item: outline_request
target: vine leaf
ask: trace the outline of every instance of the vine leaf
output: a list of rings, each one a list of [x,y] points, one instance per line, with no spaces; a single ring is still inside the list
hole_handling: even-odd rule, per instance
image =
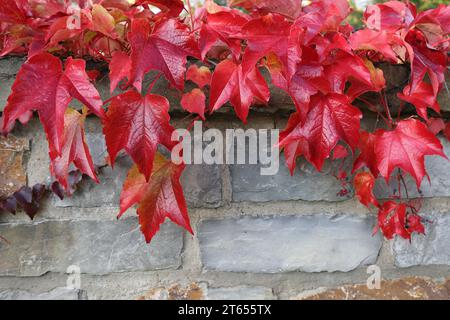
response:
[[[375,183],[375,179],[373,175],[369,172],[362,172],[355,175],[354,182],[355,192],[360,202],[367,207],[369,207],[369,204],[373,204],[374,206],[379,207],[379,203],[373,194],[373,190]]]
[[[51,160],[50,169],[53,174],[66,191],[70,193],[70,187],[68,181],[68,177],[69,165],[73,162],[74,164],[82,173],[87,175],[98,183],[97,177],[95,173],[94,166],[89,149],[85,141],[84,124],[87,113],[85,108],[82,114],[75,110],[68,108],[65,114],[65,123],[64,132],[62,138],[63,145],[61,155],[50,152],[50,158]]]
[[[211,72],[209,68],[205,66],[198,67],[197,65],[191,65],[188,69],[186,73],[186,80],[189,80],[193,82],[201,89],[206,86],[209,86],[211,82]]]
[[[112,56],[111,63],[110,61],[109,67],[110,71],[109,75],[110,81],[110,90],[111,94],[112,94],[121,80],[125,78],[129,78],[130,71],[131,67],[131,60],[129,56],[125,52],[119,51],[115,51]]]
[[[377,138],[377,133],[370,133],[366,131],[362,130],[360,133],[358,147],[360,153],[354,163],[352,173],[360,169],[364,166],[368,167],[374,177],[378,177],[379,173],[377,159],[375,152],[375,142]]]
[[[191,113],[197,113],[200,117],[201,119],[205,120],[205,115],[204,117],[206,103],[206,99],[205,95],[201,89],[195,88],[190,92],[183,94],[180,104],[185,110]]]
[[[378,215],[378,228],[380,228],[387,239],[393,239],[395,235],[398,235],[405,239],[411,240],[411,235],[414,231],[420,234],[425,234],[425,229],[421,221],[421,217],[415,214],[408,214],[407,210],[408,206],[404,203],[397,203],[393,201],[387,201],[380,207]]]
[[[170,118],[169,113],[169,103],[166,98],[158,95],[150,94],[143,96],[137,92],[131,90],[113,98],[107,113],[103,128],[105,136],[111,164],[113,165],[119,150],[124,149],[128,153],[137,165],[140,171],[148,181],[151,175],[154,156],[159,144],[163,144],[166,148],[171,149],[175,143],[171,141],[171,135],[174,129],[169,123]]]
[[[157,70],[163,73],[170,83],[178,89],[183,90],[184,86],[184,77],[186,69],[187,56],[199,57],[197,43],[186,25],[174,19],[165,19],[155,22],[153,28],[147,19],[137,18],[132,21],[131,28],[128,37],[132,49],[131,56],[131,65],[129,82],[141,92],[143,78],[145,74],[151,70]]]
[[[168,218],[178,225],[184,228],[192,234],[194,233],[191,227],[186,204],[181,184],[179,180],[185,166],[184,164],[176,165],[169,160],[165,159],[159,152],[154,156],[153,170],[149,181],[147,182],[145,176],[141,174],[136,165],[131,169],[124,184],[120,199],[120,208],[119,219],[133,204],[138,204],[137,212],[142,232],[144,235],[148,244],[160,228],[165,219]]]
[[[438,138],[430,132],[426,125],[419,121],[414,119],[400,121],[394,130],[390,131],[379,130],[375,143],[375,151],[379,172],[388,182],[393,170],[398,167],[409,173],[415,180],[419,189],[423,179],[426,174],[424,162],[424,157],[428,155],[438,155],[447,158],[443,151],[443,147]]]
[[[50,153],[60,155],[63,143],[62,139],[64,128],[64,114],[73,97],[79,100],[98,116],[103,118],[104,114],[102,107],[102,101],[97,90],[90,82],[85,70],[85,60],[67,58],[64,72],[60,59],[48,53],[42,53],[32,56],[22,67],[17,76],[12,88],[12,93],[9,97],[4,112],[2,131],[7,132],[13,127],[14,121],[32,110],[36,110],[44,127],[49,145]]]
[[[182,0],[137,0],[134,5],[142,5],[146,4],[155,6],[162,10],[162,13],[166,14],[171,17],[178,17],[184,8],[184,5]]]
[[[283,64],[287,66],[290,29],[290,24],[284,17],[274,14],[269,14],[252,20],[243,26],[241,33],[242,37],[247,40],[247,46],[242,61],[244,74],[251,70],[261,58],[269,53],[274,52],[283,63]]]
[[[238,117],[246,124],[250,106],[255,100],[264,103],[269,102],[270,91],[264,78],[255,66],[247,75],[243,73],[242,65],[236,63],[231,60],[225,60],[217,65],[212,77],[210,99],[210,110],[213,111],[217,110],[227,102],[230,101]]]
[[[307,159],[320,171],[325,160],[329,157],[331,152],[340,140],[344,141],[354,150],[358,143],[359,135],[360,121],[362,114],[360,110],[350,104],[346,96],[337,94],[330,94],[328,95],[316,95],[311,100],[311,108],[304,123],[300,120],[293,131],[280,142],[280,146],[285,146],[297,141],[307,141],[308,145]]]
[[[227,10],[219,6],[217,13],[216,11],[210,13],[209,10],[204,18],[204,23],[202,23],[200,32],[199,45],[202,60],[204,60],[207,54],[215,44],[221,43],[225,44],[231,51],[235,59],[239,59],[241,52],[241,41],[239,37],[242,28],[249,20],[248,16],[237,10]]]

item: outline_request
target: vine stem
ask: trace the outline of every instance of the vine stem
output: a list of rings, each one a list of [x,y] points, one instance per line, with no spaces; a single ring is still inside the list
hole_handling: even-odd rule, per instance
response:
[[[191,31],[195,30],[194,29],[194,21],[192,13],[192,8],[190,2],[190,0],[186,0],[186,1],[188,8],[188,13],[190,17],[191,27]]]
[[[383,89],[380,93],[380,99],[383,106],[386,114],[388,118],[389,122],[389,126],[392,128],[394,121],[391,115],[389,107],[386,101],[386,95]]]

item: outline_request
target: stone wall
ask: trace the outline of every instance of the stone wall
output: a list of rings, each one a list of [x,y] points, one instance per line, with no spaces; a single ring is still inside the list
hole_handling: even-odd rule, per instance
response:
[[[190,235],[171,223],[166,223],[150,245],[146,244],[139,230],[134,210],[130,210],[121,220],[116,220],[120,190],[131,161],[120,158],[114,169],[104,169],[100,176],[100,186],[85,179],[72,198],[61,200],[51,195],[47,197],[40,212],[33,222],[21,211],[15,216],[5,213],[0,214],[0,257],[0,299],[242,299],[413,298],[450,298],[450,164],[440,157],[428,157],[427,162],[432,184],[423,183],[423,215],[427,218],[426,235],[414,236],[411,242],[399,239],[386,241],[379,234],[372,236],[376,213],[370,212],[355,199],[352,192],[344,197],[337,195],[341,188],[340,183],[332,176],[337,164],[328,163],[321,174],[302,161],[292,178],[282,161],[279,173],[274,176],[260,176],[258,165],[189,165],[182,179],[195,236]],[[0,194],[4,196],[13,192],[27,181],[29,185],[50,182],[47,149],[43,131],[36,118],[25,127],[18,126],[8,138],[0,139]],[[286,98],[275,93],[268,109],[250,113],[249,126],[243,126],[231,113],[221,112],[207,120],[207,128],[284,128],[289,107]],[[96,163],[101,163],[107,154],[98,120],[90,117],[87,122],[87,140]],[[4,104],[22,59],[2,59],[0,63],[0,106]],[[369,290],[366,286],[369,265],[377,265],[382,274],[381,290]],[[66,289],[68,268],[73,264],[81,269],[81,290]],[[174,107],[173,124],[177,127],[185,127],[186,119]],[[388,186],[380,181],[376,191],[381,198],[389,195]],[[442,138],[446,153],[450,157],[450,143]],[[175,100],[175,93],[168,91],[163,93]],[[105,84],[100,84],[100,91],[107,92]],[[408,180],[412,191],[414,183]]]

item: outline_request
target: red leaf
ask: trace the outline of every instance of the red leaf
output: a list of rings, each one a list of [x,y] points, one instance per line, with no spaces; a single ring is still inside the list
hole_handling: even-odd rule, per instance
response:
[[[434,135],[438,135],[441,131],[445,130],[445,123],[443,119],[441,118],[430,118],[428,122],[428,128]]]
[[[206,86],[208,85],[209,86],[211,82],[211,72],[209,68],[205,66],[198,67],[197,65],[191,65],[187,71],[186,76],[186,80],[189,80],[193,82],[201,89]]]
[[[206,21],[202,25],[200,32],[199,46],[201,53],[201,58],[204,60],[209,50],[220,41],[221,42],[227,45],[232,52],[235,58],[238,59],[241,51],[241,42],[238,38],[242,28],[249,20],[248,16],[243,14],[237,10],[230,10],[226,11],[222,11],[215,13],[207,14]]]
[[[184,5],[182,0],[139,0],[137,1],[136,1],[135,5],[139,5],[148,4],[155,6],[162,10],[164,13],[171,17],[178,17],[184,8]]]
[[[320,171],[326,158],[329,158],[331,152],[340,140],[344,141],[354,150],[358,143],[359,135],[360,121],[362,114],[360,110],[350,104],[348,100],[345,96],[337,94],[331,94],[327,95],[316,95],[311,100],[311,107],[304,124],[300,121],[297,126],[285,139],[280,142],[280,146],[285,146],[299,140],[304,140],[308,141],[310,156],[308,160]]]
[[[392,239],[396,235],[398,235],[405,239],[410,239],[411,237],[410,233],[406,228],[406,210],[407,208],[405,204],[401,203],[399,204],[393,201],[386,201],[382,206],[379,211],[378,216],[378,226],[381,230],[384,235],[387,239]]]
[[[66,190],[69,191],[68,177],[69,165],[73,162],[76,167],[84,174],[88,175],[98,183],[89,149],[85,141],[84,124],[86,117],[85,109],[82,115],[78,111],[68,108],[65,113],[65,117],[64,132],[62,138],[63,147],[62,148],[61,157],[54,153],[50,152],[51,163],[50,168],[51,172]]]
[[[136,166],[131,169],[124,184],[120,199],[120,210],[119,217],[134,204],[139,203],[137,210],[142,231],[148,244],[159,230],[161,225],[167,217],[175,223],[184,228],[192,234],[193,232],[190,223],[183,191],[179,179],[185,167],[184,165],[176,165],[164,158],[161,154],[157,153],[154,159],[152,174],[150,180],[146,183],[146,178],[141,174]]]
[[[375,142],[377,138],[377,133],[373,134],[366,131],[361,131],[360,133],[358,147],[360,151],[360,154],[354,163],[352,172],[354,173],[355,171],[360,169],[364,166],[370,169],[373,176],[378,177],[379,172],[378,168],[377,159],[375,152]]]
[[[113,165],[119,150],[124,149],[129,154],[145,177],[149,180],[152,170],[152,162],[159,143],[170,149],[175,145],[171,140],[171,135],[174,129],[169,123],[170,117],[168,112],[169,108],[169,103],[166,98],[158,95],[150,94],[143,97],[138,93],[134,91],[129,91],[113,98],[107,113],[103,129],[111,162]]]
[[[109,76],[110,80],[110,89],[111,95],[121,80],[125,78],[129,78],[130,71],[131,65],[131,60],[129,56],[125,53],[121,51],[117,51],[112,54],[112,59],[109,65],[110,72]]]
[[[205,109],[206,103],[205,105],[206,98],[202,90],[196,88],[191,91],[191,92],[183,94],[180,104],[186,110],[191,113],[196,113],[204,120],[205,120],[204,111],[205,113]]]
[[[334,148],[333,153],[333,160],[342,159],[347,157],[348,155],[348,150],[342,145],[338,145]]]
[[[410,233],[417,232],[415,233],[421,234],[425,234],[425,228],[423,224],[422,223],[422,218],[419,216],[415,214],[409,214],[407,217],[407,228]]]
[[[255,68],[246,75],[243,74],[242,65],[236,63],[230,60],[225,60],[217,65],[212,77],[211,85],[210,104],[211,111],[217,110],[228,101],[232,104],[238,117],[245,123],[248,115],[250,106],[255,100],[264,103],[269,101],[270,94],[269,89],[265,80],[257,68]]]
[[[256,64],[259,60],[270,52],[274,52],[283,63],[285,65],[287,65],[288,44],[288,40],[290,32],[290,28],[291,24],[282,16],[271,14],[269,14],[262,17],[250,21],[243,27],[241,33],[243,38],[247,40],[247,46],[242,61],[242,63],[244,74],[253,69]]]
[[[75,98],[85,105],[99,117],[103,117],[102,101],[96,89],[90,82],[85,70],[85,61],[71,58],[67,60],[65,69],[63,72],[61,60],[47,53],[43,53],[32,56],[22,67],[17,76],[12,88],[12,92],[8,99],[4,112],[3,131],[8,131],[17,119],[31,110],[36,110],[45,129],[49,143],[50,153],[61,154],[64,125],[64,113],[72,99]]]
[[[371,173],[367,172],[363,172],[357,174],[354,179],[354,185],[356,194],[360,202],[368,208],[371,202],[374,206],[379,207],[379,203],[373,194],[373,190],[375,183],[375,178]]]
[[[392,34],[385,31],[378,31],[367,29],[363,29],[354,33],[350,36],[349,40],[351,47],[355,50],[370,50],[377,51],[381,53],[388,59],[394,63],[398,63],[398,59],[396,54],[392,48],[392,45],[396,43],[400,43],[400,39],[397,38]]]
[[[417,120],[412,119],[401,121],[393,131],[380,131],[375,142],[375,151],[379,172],[388,182],[393,170],[398,167],[409,173],[415,180],[418,188],[420,188],[421,183],[426,173],[424,163],[424,157],[427,155],[439,155],[446,158],[442,145],[439,140],[428,129],[425,124]]]
[[[296,128],[301,121],[301,116],[299,112],[291,114],[286,127],[280,134],[280,144],[283,148],[286,164],[292,176],[296,167],[297,162],[297,158],[304,155],[306,159],[310,159],[310,154],[308,142],[304,137],[300,136],[296,139],[291,141],[285,140]],[[282,144],[283,141],[287,143]]]
[[[426,120],[428,119],[427,108],[431,108],[438,113],[440,112],[440,107],[432,88],[430,84],[424,82],[420,82],[416,87],[414,91],[411,90],[411,86],[409,85],[404,88],[403,93],[398,93],[399,98],[414,105],[419,116]]]
[[[187,26],[174,19],[167,19],[157,22],[152,28],[149,22],[145,19],[136,19],[132,21],[130,33],[128,35],[132,50],[131,57],[131,66],[129,82],[132,84],[140,91],[142,87],[142,83],[144,75],[151,70],[157,70],[163,73],[172,85],[181,90],[184,88],[184,76],[186,69],[187,55],[198,57],[198,48],[194,38]]]
[[[244,8],[248,10],[260,10],[264,12],[272,12],[281,14],[292,19],[294,19],[298,17],[302,11],[302,2],[298,0],[232,0],[228,2],[230,7],[240,7]]]

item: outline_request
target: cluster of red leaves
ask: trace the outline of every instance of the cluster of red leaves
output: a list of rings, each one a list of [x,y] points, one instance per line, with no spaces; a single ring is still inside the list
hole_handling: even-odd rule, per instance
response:
[[[424,228],[415,208],[411,204],[397,201],[379,202],[372,193],[377,176],[389,180],[394,169],[398,168],[414,177],[419,188],[426,173],[423,157],[430,155],[445,156],[441,143],[435,135],[443,130],[449,136],[449,127],[441,118],[428,118],[428,108],[439,114],[438,95],[444,85],[450,32],[450,6],[442,6],[421,13],[409,2],[392,1],[369,7],[364,16],[366,28],[356,31],[344,21],[351,10],[347,0],[313,0],[305,6],[298,0],[231,0],[226,8],[209,0],[194,12],[189,4],[185,6],[181,0],[0,0],[0,55],[25,54],[29,57],[18,74],[3,114],[2,132],[10,132],[17,120],[25,124],[36,110],[44,127],[49,144],[52,173],[64,188],[69,189],[68,174],[71,164],[93,179],[97,180],[90,153],[84,138],[84,120],[89,112],[101,118],[111,165],[120,151],[124,150],[135,162],[125,182],[120,205],[122,214],[136,203],[142,231],[149,242],[167,217],[192,232],[179,179],[185,167],[165,160],[157,151],[159,145],[172,149],[169,103],[166,98],[143,90],[144,76],[154,69],[183,94],[180,105],[189,112],[198,114],[202,118],[230,102],[241,121],[246,122],[251,105],[269,103],[270,91],[261,69],[267,69],[274,85],[282,89],[292,98],[296,108],[281,136],[280,145],[283,149],[288,167],[293,173],[298,158],[302,156],[320,171],[332,153],[335,160],[354,155],[354,186],[358,197],[364,205],[378,207],[379,227],[387,238],[399,235],[408,239],[413,232],[424,233]],[[402,120],[393,120],[384,95],[385,79],[382,71],[376,65],[381,61],[411,66],[411,80],[398,97],[415,106],[419,117]],[[359,124],[364,113],[352,103],[368,91],[379,93],[385,112],[381,116],[389,128],[380,128],[373,132],[362,130]],[[107,110],[92,82],[96,72],[85,71],[85,56],[109,64],[111,93],[119,86],[124,92],[107,101]],[[68,107],[74,97],[87,107],[80,113]],[[190,92],[183,92],[186,80],[198,86]],[[187,69],[187,58],[199,61]]]

